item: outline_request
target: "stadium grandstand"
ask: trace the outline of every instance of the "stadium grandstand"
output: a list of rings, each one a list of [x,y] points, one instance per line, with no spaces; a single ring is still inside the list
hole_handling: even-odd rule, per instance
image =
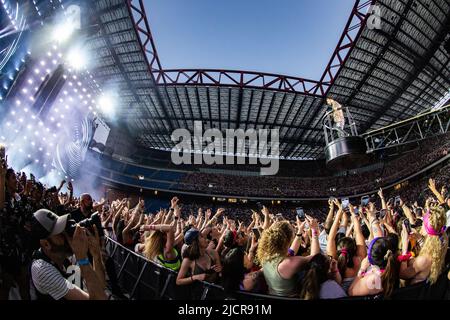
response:
[[[166,68],[158,47],[158,34],[151,26],[162,19],[150,19],[153,7],[169,5],[146,0],[0,0],[0,300],[224,300],[289,301],[325,299],[354,300],[450,300],[450,256],[448,246],[450,215],[450,8],[449,0],[347,0],[345,20],[335,24],[341,28],[325,65],[312,61],[307,62],[321,67],[316,79],[301,78],[301,70],[293,68],[290,74],[217,68],[192,68],[182,50],[177,51],[180,68]]]

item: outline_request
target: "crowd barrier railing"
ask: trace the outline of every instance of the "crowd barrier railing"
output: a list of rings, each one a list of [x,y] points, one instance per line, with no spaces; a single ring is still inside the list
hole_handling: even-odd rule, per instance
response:
[[[177,273],[154,262],[150,261],[144,257],[130,250],[108,237],[106,237],[106,252],[113,261],[116,278],[109,281],[118,281],[114,285],[118,285],[127,298],[131,300],[223,300],[227,299],[248,300],[299,300],[294,298],[278,297],[269,295],[244,292],[240,291],[230,295],[225,293],[222,287],[217,285],[206,282],[198,281],[190,285],[178,286],[176,282]],[[450,290],[449,281],[447,277],[448,268],[440,277],[436,284],[432,285],[421,283],[396,290],[391,298],[394,300],[427,300],[450,299]],[[378,300],[384,298],[379,295],[375,296],[355,297],[346,298],[343,300]]]

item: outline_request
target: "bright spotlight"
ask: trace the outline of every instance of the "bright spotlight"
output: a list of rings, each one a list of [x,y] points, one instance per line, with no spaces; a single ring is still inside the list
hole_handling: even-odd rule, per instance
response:
[[[84,52],[78,48],[75,48],[70,51],[67,56],[67,61],[70,66],[77,70],[80,70],[86,67],[87,63],[87,60],[85,52]]]
[[[98,100],[98,105],[101,110],[104,114],[110,114],[114,113],[115,103],[115,97],[110,94],[103,94]]]
[[[65,21],[65,22],[58,25],[54,28],[52,36],[54,41],[56,41],[60,43],[62,43],[68,40],[71,36],[75,30],[75,26],[69,21]]]

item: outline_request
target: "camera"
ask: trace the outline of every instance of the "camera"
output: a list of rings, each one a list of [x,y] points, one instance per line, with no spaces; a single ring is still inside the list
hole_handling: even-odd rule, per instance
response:
[[[94,213],[90,217],[83,220],[78,223],[69,216],[65,230],[69,236],[73,237],[77,224],[82,227],[86,228],[92,234],[94,234],[94,228],[92,227],[96,226],[99,236],[102,237],[103,235],[103,229],[100,217],[98,213]]]

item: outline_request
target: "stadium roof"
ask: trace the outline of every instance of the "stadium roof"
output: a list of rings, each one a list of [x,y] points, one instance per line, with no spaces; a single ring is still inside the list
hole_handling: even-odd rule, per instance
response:
[[[323,158],[324,141],[321,120],[325,112],[324,98],[330,96],[350,108],[360,133],[394,123],[431,108],[449,91],[450,83],[449,53],[444,49],[444,42],[449,39],[450,5],[447,0],[398,0],[356,1],[345,28],[328,65],[320,80],[304,79],[295,75],[279,75],[238,70],[165,70],[161,65],[146,16],[142,0],[125,1],[121,0],[100,0],[90,2],[92,15],[98,18],[100,32],[90,36],[87,45],[95,54],[95,73],[104,86],[112,86],[120,95],[119,119],[131,128],[140,147],[170,150],[173,145],[170,136],[174,129],[186,128],[193,132],[193,121],[203,121],[204,128],[235,129],[263,128],[280,130],[280,157],[289,159]],[[371,4],[376,4],[381,11],[381,29],[371,29],[367,23],[369,17],[367,13]]]

